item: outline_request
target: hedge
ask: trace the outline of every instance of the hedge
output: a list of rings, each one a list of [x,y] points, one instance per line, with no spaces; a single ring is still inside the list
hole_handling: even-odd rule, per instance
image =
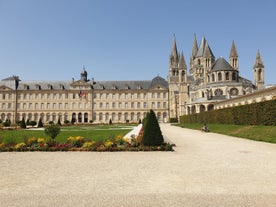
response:
[[[188,123],[204,123],[225,124],[248,125],[259,125],[276,126],[276,100],[267,101],[256,103],[250,104],[221,109],[208,111],[200,113],[181,116],[180,121],[181,124]]]

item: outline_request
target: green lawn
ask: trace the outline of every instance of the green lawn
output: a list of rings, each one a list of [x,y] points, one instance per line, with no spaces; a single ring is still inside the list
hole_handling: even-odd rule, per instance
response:
[[[56,137],[56,141],[62,143],[66,142],[68,137],[73,136],[80,136],[91,139],[91,140],[96,141],[104,140],[115,136],[120,134],[123,135],[127,134],[128,132],[132,130],[133,126],[134,125],[107,125],[101,126],[95,125],[97,126],[91,125],[93,126],[74,126],[62,127],[61,130],[60,134]],[[44,130],[27,130],[21,129],[23,130],[8,130],[0,131],[0,142],[4,142],[9,139],[13,139],[17,143],[25,141],[23,140],[25,139],[33,137],[38,138],[47,138],[46,133],[45,135]]]
[[[276,143],[276,126],[262,126],[242,125],[236,125],[212,124],[208,124],[208,126],[211,132],[223,134],[237,137],[249,139],[259,141],[269,142],[272,143]],[[180,125],[181,127],[193,129],[200,130],[202,126],[202,124],[188,124]]]

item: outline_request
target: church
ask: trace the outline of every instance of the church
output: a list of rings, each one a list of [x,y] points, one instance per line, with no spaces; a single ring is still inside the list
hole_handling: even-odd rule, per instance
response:
[[[216,59],[205,37],[202,38],[199,45],[197,41],[196,36],[194,36],[193,45],[190,58],[189,67],[189,75],[186,62],[183,53],[180,54],[177,48],[176,39],[174,36],[172,50],[169,59],[169,68],[168,81],[170,98],[169,102],[170,106],[169,110],[170,117],[178,118],[179,116],[187,114],[198,113],[209,110],[213,110],[216,103],[229,99],[255,92],[256,91],[264,89],[264,65],[259,51],[258,51],[253,68],[254,74],[254,83],[239,75],[239,56],[234,40],[229,51],[229,61],[228,61],[221,57]]]
[[[99,124],[118,123],[136,123],[141,121],[145,117],[147,112],[152,108],[155,112],[157,117],[160,122],[167,122],[172,118],[176,119],[182,115],[202,112],[216,109],[216,104],[223,101],[245,96],[264,89],[264,66],[259,50],[257,54],[254,66],[254,83],[239,75],[239,57],[234,41],[229,51],[229,62],[221,57],[216,59],[205,37],[203,37],[199,45],[195,35],[189,65],[189,73],[183,53],[180,54],[177,48],[176,39],[174,36],[171,54],[169,57],[169,67],[167,80],[159,76],[153,78],[148,80],[134,81],[123,81],[119,80],[111,81],[98,81],[93,78],[89,79],[88,74],[85,68],[82,69],[79,80],[74,79],[67,81],[23,81],[17,76],[11,76],[0,81],[0,118],[2,122],[8,119],[13,123],[23,119],[31,121],[37,121],[41,119],[43,123],[48,123],[51,121],[57,123],[58,119],[63,123],[68,122],[78,124],[95,123]]]

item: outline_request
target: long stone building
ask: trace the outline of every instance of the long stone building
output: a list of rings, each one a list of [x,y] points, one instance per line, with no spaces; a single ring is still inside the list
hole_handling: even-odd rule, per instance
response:
[[[50,121],[57,122],[59,118],[63,122],[66,120],[76,123],[91,123],[92,120],[95,123],[109,123],[110,120],[115,123],[138,122],[143,119],[149,109],[154,109],[159,120],[166,121],[168,117],[168,83],[162,78],[158,76],[151,80],[137,81],[100,81],[88,80],[87,76],[87,72],[84,67],[79,80],[65,81],[21,81],[16,75],[2,80],[0,83],[0,104],[1,110],[0,117],[2,121],[9,119],[13,122],[17,120],[27,119],[37,121],[41,118],[42,122],[47,123]]]
[[[151,80],[133,81],[98,81],[93,79],[89,80],[87,72],[85,68],[81,71],[79,80],[63,81],[21,81],[18,76],[13,76],[0,81],[0,119],[4,122],[7,118],[13,122],[21,120],[23,118],[38,121],[40,117],[45,124],[50,121],[57,122],[59,118],[62,122],[66,120],[77,123],[109,123],[110,120],[115,123],[137,122],[143,119],[149,109],[153,109],[155,112],[159,121],[167,121],[171,118],[177,118],[182,115],[216,109],[222,107],[219,103],[226,103],[227,100],[232,100],[231,105],[239,103],[233,103],[234,100],[243,100],[236,97],[242,97],[249,94],[258,92],[259,96],[266,94],[265,100],[271,99],[275,96],[270,97],[264,88],[264,65],[258,50],[253,68],[254,78],[254,83],[244,78],[239,75],[239,57],[234,41],[231,47],[228,62],[222,57],[216,59],[206,39],[203,37],[199,45],[195,35],[190,59],[189,70],[189,75],[184,55],[178,51],[175,36],[173,40],[172,50],[169,59],[169,68],[167,81],[161,77],[157,76]],[[276,86],[275,89],[270,89],[271,93],[275,94]],[[244,101],[242,104],[251,103]],[[264,100],[261,97],[256,100]]]

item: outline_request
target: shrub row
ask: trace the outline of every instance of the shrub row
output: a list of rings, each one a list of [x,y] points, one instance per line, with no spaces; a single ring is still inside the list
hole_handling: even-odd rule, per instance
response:
[[[204,123],[225,124],[248,125],[259,125],[276,126],[276,100],[271,100],[269,101],[255,103],[247,105],[238,106],[227,108],[209,111],[204,112],[196,114],[185,115],[180,117],[180,124],[189,123]]]

